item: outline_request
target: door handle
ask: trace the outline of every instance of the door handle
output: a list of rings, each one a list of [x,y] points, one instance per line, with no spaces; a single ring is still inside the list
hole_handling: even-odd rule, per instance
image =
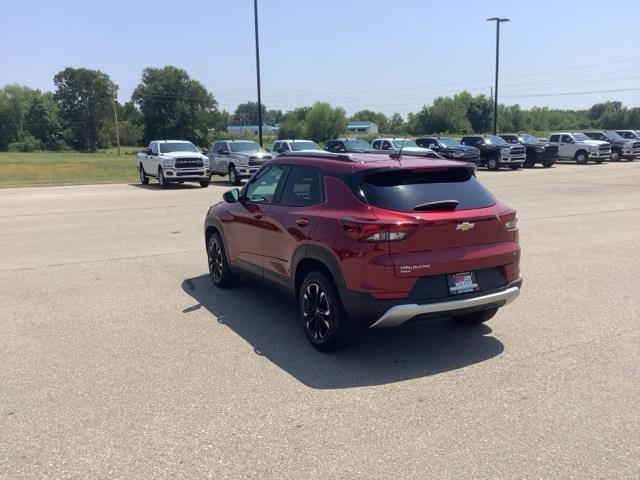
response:
[[[296,220],[296,224],[299,226],[304,227],[308,226],[310,222],[306,219],[305,218],[301,218]]]
[[[263,216],[263,214],[259,212],[255,212],[257,213],[254,213],[254,217],[258,219],[262,218]]]

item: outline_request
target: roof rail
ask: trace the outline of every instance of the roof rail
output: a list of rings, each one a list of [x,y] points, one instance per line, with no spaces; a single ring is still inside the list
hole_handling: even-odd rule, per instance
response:
[[[280,154],[279,157],[301,157],[322,158],[339,160],[348,161],[353,161],[352,155],[345,153],[337,153],[322,151],[314,151],[300,152],[288,151]]]

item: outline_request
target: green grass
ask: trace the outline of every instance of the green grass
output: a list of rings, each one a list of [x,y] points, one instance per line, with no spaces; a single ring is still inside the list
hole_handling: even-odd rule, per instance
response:
[[[109,183],[127,183],[136,181],[138,177],[134,152],[138,150],[133,147],[123,147],[121,156],[117,156],[117,150],[111,149],[94,153],[60,152],[36,152],[26,153],[0,152],[0,187],[40,186]]]

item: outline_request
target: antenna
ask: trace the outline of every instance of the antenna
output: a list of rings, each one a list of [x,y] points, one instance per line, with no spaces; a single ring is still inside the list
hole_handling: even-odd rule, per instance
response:
[[[402,142],[401,147],[398,153],[398,158],[400,158],[401,157],[403,148],[406,141],[406,138],[404,138]]]

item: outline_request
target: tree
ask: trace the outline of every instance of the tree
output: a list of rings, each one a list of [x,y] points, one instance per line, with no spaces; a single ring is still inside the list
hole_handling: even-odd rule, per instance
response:
[[[25,117],[25,127],[32,136],[38,140],[40,148],[45,149],[57,149],[65,145],[62,139],[62,127],[58,104],[51,93],[40,94],[38,91],[33,99]]]
[[[10,84],[0,89],[0,149],[6,150],[11,142],[16,141],[25,134],[25,118],[34,97],[38,92],[28,87],[15,84]]]
[[[247,101],[249,102],[243,103],[238,105],[232,117],[231,122],[235,125],[258,125],[258,106],[257,102]],[[264,104],[262,104],[261,108],[263,123],[266,123],[267,114],[267,110]]]
[[[185,70],[172,66],[166,66],[162,68],[146,68],[143,72],[141,81],[134,91],[131,99],[139,108],[142,114],[143,124],[143,142],[147,143],[153,139],[170,138],[190,140],[199,145],[207,145],[207,135],[212,113],[217,111],[217,104],[212,94],[198,81],[190,78]]]
[[[316,102],[307,113],[305,118],[306,126],[306,133],[309,138],[317,142],[322,142],[328,139],[344,134],[347,125],[347,121],[345,111],[341,107],[332,108],[330,104],[322,102]]]
[[[406,126],[404,121],[402,117],[399,113],[394,113],[389,119],[388,125],[387,130],[388,128],[388,133],[395,134],[403,134]]]
[[[93,152],[97,150],[101,130],[110,118],[112,113],[112,99],[117,87],[110,79],[108,75],[100,71],[81,68],[76,69],[69,67],[55,75],[54,83],[56,90],[54,97],[60,104],[61,117],[72,133],[72,141],[76,147]]]
[[[273,110],[268,110],[265,117],[263,117],[263,123],[270,125],[277,125],[283,122],[284,119],[284,115],[282,111],[278,109],[271,109]]]

